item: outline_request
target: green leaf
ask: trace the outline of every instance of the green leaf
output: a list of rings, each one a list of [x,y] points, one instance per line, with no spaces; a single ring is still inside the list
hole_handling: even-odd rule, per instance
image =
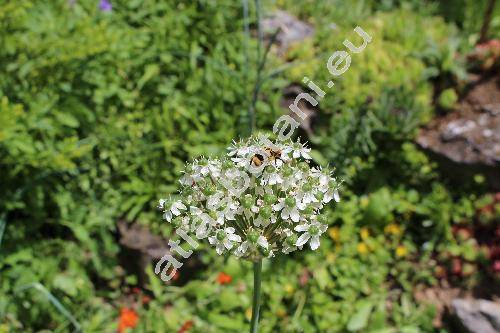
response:
[[[226,289],[221,292],[219,296],[220,302],[220,307],[222,311],[229,311],[237,308],[242,306],[242,303],[240,297],[232,290]]]
[[[61,123],[63,125],[73,128],[79,127],[79,123],[78,119],[71,114],[67,112],[55,112],[54,114],[57,121]]]
[[[55,287],[63,291],[68,295],[73,297],[77,295],[77,288],[75,283],[75,279],[65,274],[57,274],[54,279],[53,282],[54,287]]]
[[[2,243],[2,240],[4,232],[6,225],[6,221],[4,217],[2,217],[4,216],[0,217],[0,247]]]
[[[372,303],[368,301],[362,301],[357,304],[358,312],[350,319],[347,325],[347,330],[350,332],[355,332],[360,330],[366,327],[370,315],[373,307]]]
[[[152,78],[158,74],[160,70],[158,65],[156,64],[151,64],[146,66],[143,76],[138,80],[137,85],[138,89],[140,89]]]
[[[208,316],[208,321],[219,328],[227,329],[236,330],[240,332],[246,328],[242,320],[238,320],[233,317],[235,316],[227,316],[215,313],[210,313]]]
[[[310,154],[314,162],[315,162],[320,165],[325,166],[328,164],[328,159],[324,157],[322,153],[316,150],[311,150]]]
[[[21,287],[15,290],[15,294],[27,290],[32,289],[36,290],[45,296],[49,301],[49,302],[53,304],[56,309],[72,323],[77,331],[81,331],[81,327],[79,323],[76,319],[58,299],[47,289],[41,283],[35,282],[36,283],[29,284]]]
[[[321,290],[325,290],[328,285],[330,284],[331,280],[330,274],[328,272],[325,267],[322,267],[314,271],[314,276]]]

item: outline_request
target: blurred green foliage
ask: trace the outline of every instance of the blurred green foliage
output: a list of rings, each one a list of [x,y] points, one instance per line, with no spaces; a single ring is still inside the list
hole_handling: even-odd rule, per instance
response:
[[[221,154],[230,141],[247,132],[249,125],[248,108],[258,65],[255,39],[244,35],[241,3],[233,1],[112,1],[113,12],[100,12],[96,1],[0,1],[0,220],[0,332],[72,331],[80,324],[84,332],[116,331],[120,307],[134,303],[140,317],[137,332],[177,332],[187,321],[193,321],[191,332],[240,332],[246,330],[250,305],[251,266],[201,250],[198,258],[209,268],[195,272],[184,286],[166,286],[149,270],[150,281],[145,292],[131,293],[137,279],[119,266],[116,224],[119,219],[148,225],[152,231],[169,237],[169,231],[154,208],[158,197],[174,193],[180,169],[187,160],[203,154]],[[314,25],[315,37],[291,46],[283,60],[272,53],[263,71],[274,76],[264,82],[256,106],[257,128],[269,132],[274,121],[285,111],[280,107],[281,89],[307,76],[318,83],[330,80],[325,64],[330,53],[343,48],[342,40],[356,38],[352,30],[358,24],[374,38],[363,53],[353,56],[351,67],[321,101],[314,135],[308,138],[314,147],[315,160],[334,164],[347,182],[338,208],[328,212],[332,224],[319,252],[304,251],[289,258],[277,258],[264,266],[262,332],[432,332],[433,308],[416,302],[412,291],[417,284],[436,284],[435,269],[460,257],[474,268],[486,262],[473,239],[454,239],[452,226],[473,220],[479,208],[484,225],[498,218],[499,210],[482,209],[493,205],[474,183],[454,187],[440,174],[431,160],[412,143],[418,127],[433,117],[433,83],[442,80],[461,81],[466,69],[457,54],[477,25],[466,18],[460,31],[437,15],[440,7],[413,1],[278,1],[265,4],[265,10],[283,8]],[[234,277],[230,285],[218,285],[217,274],[222,271]]]

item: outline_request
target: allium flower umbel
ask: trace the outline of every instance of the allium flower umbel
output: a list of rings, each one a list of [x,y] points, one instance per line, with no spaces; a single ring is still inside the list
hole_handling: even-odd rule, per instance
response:
[[[327,229],[327,223],[319,211],[331,200],[340,201],[338,191],[340,183],[329,169],[312,166],[310,162],[310,149],[301,143],[288,141],[273,143],[266,137],[262,136],[235,143],[231,146],[226,157],[219,159],[201,158],[187,165],[180,180],[181,188],[179,199],[160,199],[159,206],[164,212],[164,218],[176,228],[193,235],[199,239],[207,239],[219,255],[230,253],[243,258],[256,259],[264,257],[271,257],[278,253],[290,253],[307,245],[314,251],[320,246],[320,237]]]

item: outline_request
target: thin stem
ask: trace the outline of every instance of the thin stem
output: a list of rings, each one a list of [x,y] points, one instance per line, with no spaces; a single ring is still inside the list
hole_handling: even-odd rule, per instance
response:
[[[252,310],[252,315],[250,333],[258,333],[258,326],[260,307],[261,280],[262,266],[262,259],[259,259],[253,263],[254,275],[253,303]]]
[[[488,32],[492,18],[492,16],[494,9],[496,0],[489,0],[484,14],[482,26],[480,32],[480,37],[478,41],[478,43],[482,43],[486,41],[487,41],[488,36]]]
[[[258,92],[257,87],[259,84],[261,72],[261,68],[260,64],[261,60],[261,45],[263,41],[263,35],[261,27],[261,5],[260,0],[255,0],[256,13],[257,27],[258,36],[257,53],[257,77],[254,88],[252,101],[249,107],[250,129],[251,134],[255,128],[256,123],[255,116],[255,105],[257,97]]]

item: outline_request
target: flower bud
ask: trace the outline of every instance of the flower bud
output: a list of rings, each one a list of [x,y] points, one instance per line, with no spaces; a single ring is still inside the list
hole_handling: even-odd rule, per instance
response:
[[[176,228],[180,227],[182,224],[182,219],[181,217],[177,217],[172,220],[171,224]]]
[[[263,219],[268,219],[272,216],[273,212],[272,208],[268,206],[265,206],[261,208],[259,212]]]
[[[286,166],[288,167],[284,167],[282,172],[285,177],[289,177],[293,174],[293,170],[290,167]]]
[[[286,239],[286,243],[290,246],[295,246],[296,243],[298,238],[297,235],[293,234]]]
[[[285,205],[289,207],[292,207],[296,205],[296,203],[295,199],[291,197],[287,197],[285,200]]]
[[[309,167],[308,163],[304,162],[300,162],[298,165],[299,169],[303,172],[305,172],[309,170]]]
[[[248,209],[249,208],[254,204],[254,198],[249,194],[248,194],[242,199],[241,203],[243,207]]]
[[[307,206],[303,211],[304,214],[309,215],[313,214],[314,212],[314,211],[313,207],[309,206]]]
[[[270,250],[262,247],[259,247],[259,249],[261,253],[264,257],[268,257],[270,253]]]
[[[325,215],[319,215],[317,218],[318,222],[322,224],[328,224],[328,217]]]
[[[311,226],[310,226],[308,231],[309,233],[309,234],[313,235],[317,235],[319,232],[319,230],[317,226],[313,225]]]
[[[248,233],[247,238],[251,243],[255,244],[260,236],[258,232],[254,230],[253,230]]]
[[[216,236],[219,241],[223,241],[226,237],[226,235],[225,231],[221,230],[218,231]]]
[[[263,199],[266,204],[274,204],[277,200],[277,199],[276,195],[268,193],[266,193],[263,198]]]

